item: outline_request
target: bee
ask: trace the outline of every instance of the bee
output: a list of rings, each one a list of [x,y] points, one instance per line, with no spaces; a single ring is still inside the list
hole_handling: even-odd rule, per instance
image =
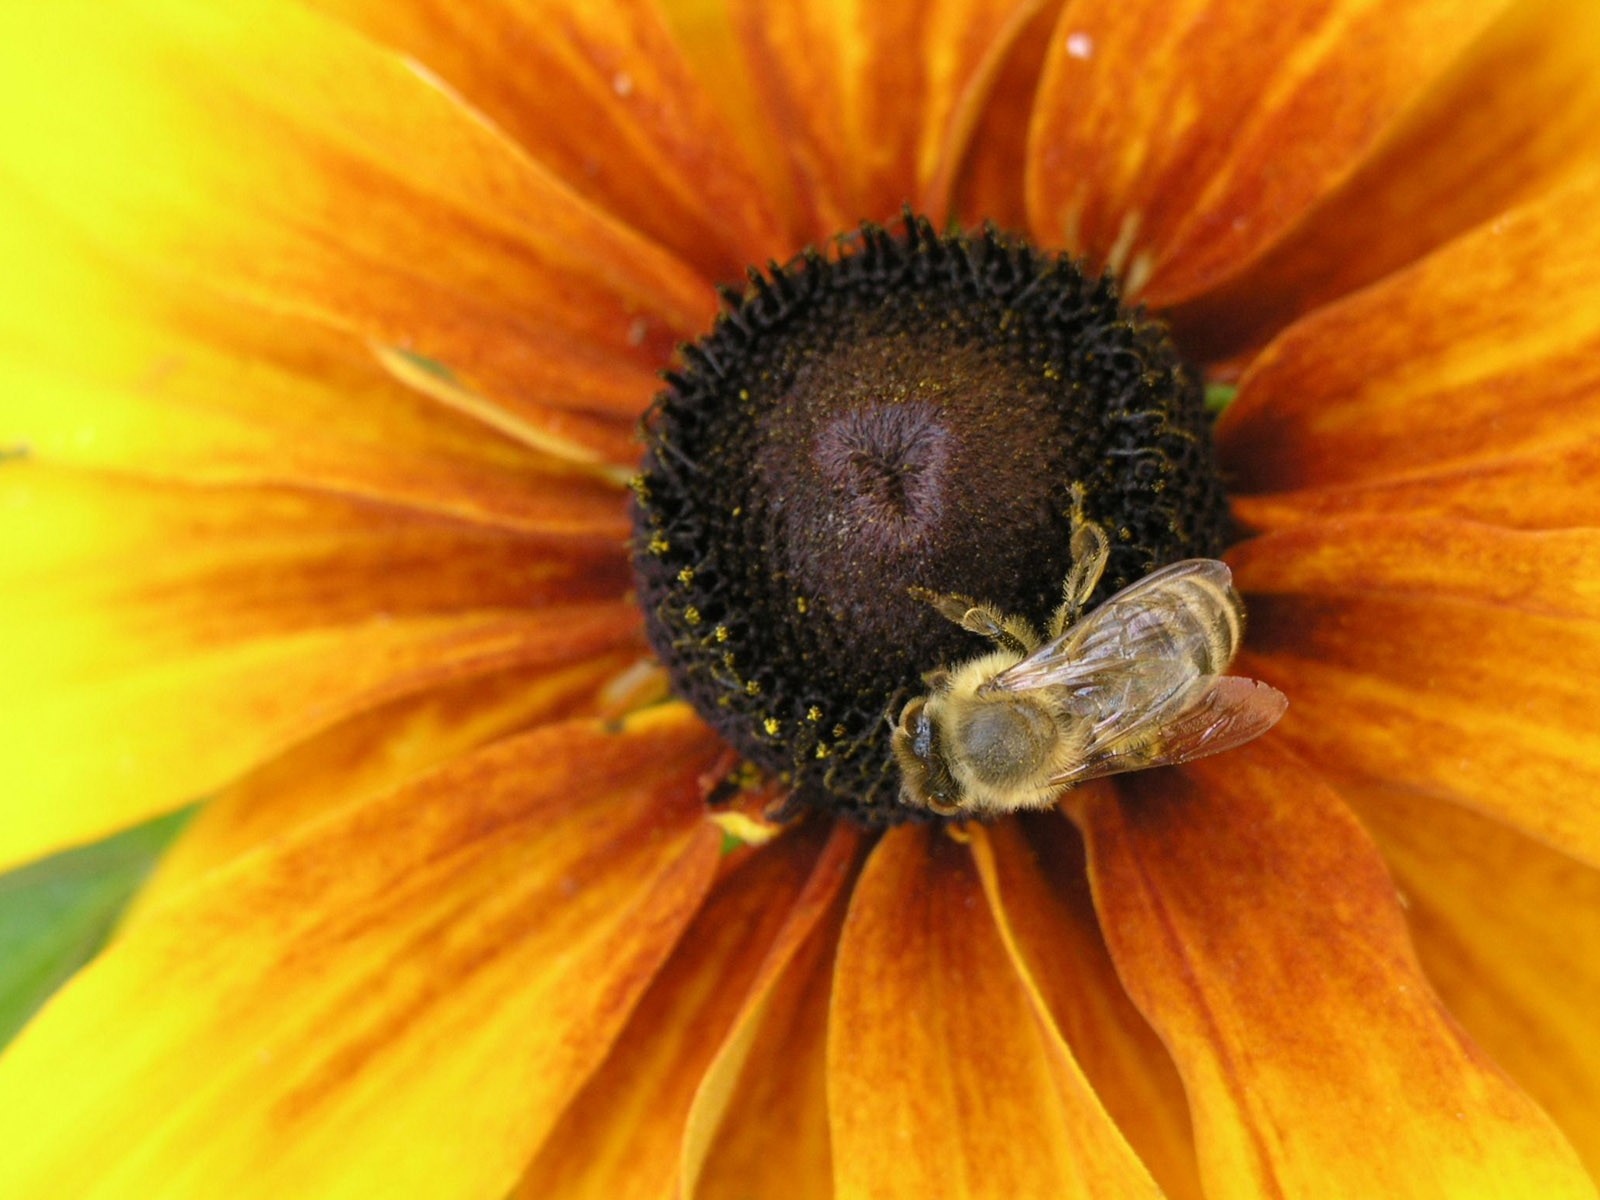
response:
[[[938,669],[923,676],[930,691],[906,703],[892,732],[892,750],[901,772],[900,803],[942,815],[988,816],[1049,806],[1076,784],[1100,777],[1192,760],[1236,747],[1265,733],[1281,718],[1289,703],[1281,692],[1256,680],[1224,674],[1241,641],[1245,611],[1226,564],[1213,559],[1187,559],[1159,569],[1118,592],[1085,616],[1081,612],[1104,572],[1110,546],[1102,527],[1083,518],[1081,492],[1075,502],[1071,568],[1045,637],[1023,618],[1005,615],[969,597],[912,589],[948,619],[995,642],[997,649],[951,669]]]

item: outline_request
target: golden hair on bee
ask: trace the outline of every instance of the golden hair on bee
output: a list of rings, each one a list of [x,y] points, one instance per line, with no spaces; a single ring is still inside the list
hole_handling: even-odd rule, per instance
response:
[[[1215,559],[1188,559],[1161,568],[1117,593],[1085,616],[1081,610],[1102,576],[1110,548],[1103,529],[1082,517],[1080,497],[1072,538],[1073,565],[1063,586],[1063,599],[1043,637],[1021,617],[1005,615],[968,597],[916,591],[950,620],[993,641],[997,649],[950,669],[935,670],[923,678],[929,690],[903,706],[890,743],[901,773],[900,803],[942,815],[988,816],[1050,806],[1068,789],[1092,778],[1188,761],[1235,747],[1270,730],[1288,707],[1284,694],[1259,681],[1224,674],[1242,639],[1244,610],[1227,565]]]

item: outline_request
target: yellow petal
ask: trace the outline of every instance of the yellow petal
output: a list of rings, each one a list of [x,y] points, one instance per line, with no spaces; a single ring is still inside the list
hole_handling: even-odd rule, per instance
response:
[[[698,908],[716,867],[718,834],[703,818],[695,777],[715,753],[700,722],[675,705],[612,735],[587,724],[556,725],[487,750],[393,794],[358,803],[226,872],[136,926],[61,994],[0,1060],[0,1191],[9,1197],[504,1195],[571,1095],[601,1060],[654,973]]]
[[[762,185],[649,0],[619,0],[601,5],[578,0],[548,0],[526,5],[443,5],[422,0],[316,0],[314,6],[335,14],[423,64],[579,194],[669,249],[711,279],[738,280],[745,265],[793,253]]]
[[[13,191],[0,188],[0,259],[10,267],[0,280],[0,447],[21,448],[43,461],[209,484],[299,484],[525,529],[591,533],[621,540],[627,525],[619,491],[460,415],[394,380],[358,340],[306,320],[238,303],[96,250],[83,236]]]
[[[10,81],[0,120],[0,155],[28,191],[121,254],[154,264],[190,283],[317,319],[439,364],[533,424],[584,419],[574,434],[584,437],[597,421],[632,420],[656,388],[655,372],[680,340],[697,332],[715,306],[695,272],[591,207],[428,77],[334,22],[286,4],[255,0],[220,6],[192,0],[148,0],[114,7],[70,4],[8,8],[0,34],[0,67]]]
[[[1247,648],[1236,669],[1278,685],[1291,701],[1276,736],[1332,776],[1391,781],[1467,805],[1592,865],[1600,863],[1600,755],[1592,681],[1600,671],[1600,531],[1523,532],[1443,518],[1366,518],[1308,523],[1244,543],[1228,554],[1250,614]]]
[[[282,748],[361,710],[461,678],[523,663],[560,661],[613,648],[636,627],[637,615],[616,601],[626,584],[622,556],[606,542],[535,538],[352,500],[285,489],[207,488],[53,469],[26,461],[0,464],[0,627],[29,631],[10,645],[0,683],[0,751],[7,763],[9,795],[29,800],[4,806],[0,858],[25,857],[202,797]]]
[[[820,0],[773,6],[756,0],[734,0],[730,5],[735,31],[770,129],[787,154],[792,183],[806,213],[809,238],[825,238],[864,219],[887,221],[906,203],[942,222],[947,214],[952,187],[975,124],[1009,50],[1045,0],[881,0],[877,3],[842,5]]]
[[[1447,247],[1414,267],[1296,324],[1260,355],[1218,427],[1219,448],[1244,521],[1273,526],[1316,513],[1412,511],[1461,514],[1523,527],[1600,523],[1600,504],[1591,481],[1600,437],[1600,222],[1600,174],[1592,172],[1578,182]]]
[[[827,1111],[825,1050],[830,989],[838,937],[864,838],[843,822],[836,828],[747,993],[737,1020],[706,1071],[692,1106],[684,1137],[682,1194],[700,1200],[731,1200],[753,1196],[781,1196],[795,1200],[826,1200],[834,1194]]]
[[[1400,789],[1340,786],[1380,845],[1396,876],[1423,966],[1454,1018],[1555,1118],[1594,1174],[1600,1174],[1600,1045],[1595,1014],[1600,1013],[1600,874],[1468,810]]]
[[[1412,953],[1395,891],[1376,850],[1337,795],[1267,740],[1181,769],[1129,776],[1123,788],[1073,794],[1089,848],[1091,880],[1107,939],[1128,991],[1170,1047],[1188,1089],[1206,1195],[1214,1200],[1286,1196],[1547,1200],[1596,1194],[1569,1146],[1545,1114],[1466,1039],[1433,994]]]
[[[1399,116],[1481,32],[1505,0],[1336,0],[1316,5],[1286,5],[1270,0],[1081,0],[1068,6],[1052,38],[1051,57],[1033,116],[1027,189],[1030,221],[1035,237],[1087,254],[1092,262],[1122,270],[1128,286],[1152,304],[1171,304],[1217,284],[1285,231],[1321,196],[1348,177]]]
[[[211,872],[361,797],[381,794],[492,741],[538,724],[600,714],[607,686],[636,660],[637,650],[596,654],[570,665],[538,663],[476,675],[374,707],[317,734],[268,761],[205,803],[141,889],[127,923],[166,903]]]
[[[802,889],[822,842],[814,828],[751,856],[720,881],[639,1004],[608,1057],[550,1131],[540,1151],[511,1193],[512,1197],[611,1200],[645,1200],[668,1195],[679,1168],[686,1120],[700,1081],[739,1012],[742,1001]]]
[[[1382,278],[1471,229],[1556,188],[1571,177],[1591,169],[1600,147],[1600,7],[1587,0],[1515,0],[1398,121],[1352,175],[1308,210],[1293,229],[1231,281],[1168,313],[1187,349],[1205,360],[1231,357],[1259,345],[1298,316]]]
[[[1019,974],[1004,929],[996,925],[973,862],[958,844],[927,827],[901,827],[884,834],[856,887],[839,947],[829,1024],[828,1091],[837,1192],[847,1197],[1159,1196],[1157,1188],[1100,1106],[1055,1028],[1031,979]]]
[[[1008,943],[1022,971],[1036,982],[1052,1019],[1104,1107],[1170,1199],[1199,1198],[1201,1194],[1187,1104],[1180,1079],[1164,1046],[1126,995],[1103,941],[1090,897],[1082,842],[1071,825],[1052,812],[1042,820],[997,823],[973,841],[975,858],[989,901],[1009,933]]]

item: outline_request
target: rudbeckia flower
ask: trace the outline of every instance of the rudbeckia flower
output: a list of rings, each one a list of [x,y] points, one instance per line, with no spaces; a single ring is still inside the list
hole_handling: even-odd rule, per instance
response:
[[[1584,1197],[1600,1159],[1600,742],[1592,712],[1600,659],[1600,11],[1591,0],[1097,0],[988,2],[347,0],[11,4],[1,21],[0,586],[4,862],[15,864],[197,802],[201,808],[103,952],[54,997],[0,1058],[0,1194],[7,1196]],[[981,822],[936,818],[899,800],[889,720],[924,672],[985,649],[907,589],[970,594],[1041,620],[1062,586],[1071,495],[1112,538],[1106,589],[1181,557],[1223,557],[1249,615],[1236,671],[1282,690],[1290,708],[1274,731],[1227,754],[1085,784],[1047,810]]]

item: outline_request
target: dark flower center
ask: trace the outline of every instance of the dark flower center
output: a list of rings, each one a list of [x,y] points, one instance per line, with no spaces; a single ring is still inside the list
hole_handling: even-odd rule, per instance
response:
[[[645,420],[646,453],[636,485],[634,566],[649,637],[678,690],[742,756],[788,783],[794,805],[820,807],[875,826],[923,815],[898,804],[898,774],[888,745],[892,721],[932,668],[961,662],[992,647],[912,595],[912,588],[965,594],[1042,624],[1057,605],[1068,569],[1073,486],[1085,489],[1087,515],[1112,534],[1112,555],[1097,600],[1168,561],[1219,553],[1226,538],[1226,502],[1214,463],[1198,374],[1184,364],[1157,322],[1121,307],[1111,278],[1087,278],[1073,262],[994,232],[939,235],[923,220],[909,217],[900,236],[870,225],[821,252],[750,275],[751,285],[684,356]]]

